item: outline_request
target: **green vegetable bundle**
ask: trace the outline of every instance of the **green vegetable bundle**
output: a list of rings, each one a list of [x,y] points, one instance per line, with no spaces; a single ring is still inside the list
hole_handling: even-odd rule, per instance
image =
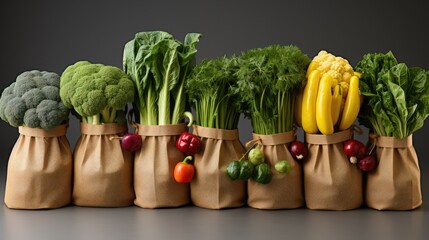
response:
[[[125,123],[125,111],[126,105],[134,100],[134,86],[132,82],[123,71],[116,67],[99,64],[95,64],[85,61],[80,61],[66,68],[61,77],[60,92],[61,99],[66,107],[74,110],[74,114],[81,118],[84,123],[94,124],[113,123]]]
[[[0,99],[0,118],[14,127],[23,126],[31,128],[41,128],[47,130],[52,129],[64,123],[68,120],[69,110],[65,107],[61,101],[59,92],[60,82],[60,78],[58,74],[44,71],[33,70],[22,73],[17,77],[16,82],[12,83],[9,87],[5,88]]]
[[[422,127],[426,118],[429,114],[429,73],[423,69],[418,67],[409,68],[403,63],[398,63],[392,52],[385,54],[377,53],[365,55],[361,61],[356,65],[356,71],[362,73],[360,84],[361,95],[365,96],[365,101],[362,106],[359,116],[361,124],[366,126],[373,132],[382,136],[394,137],[400,139],[407,137]]]
[[[251,117],[253,129],[255,133],[264,135],[280,133],[289,131],[293,129],[293,112],[295,96],[304,85],[306,70],[311,60],[295,46],[286,46],[274,45],[264,48],[260,48],[247,51],[241,57],[240,62],[240,66],[237,72],[238,82],[236,90],[239,93],[245,115]]]
[[[177,124],[183,119],[186,106],[186,97],[184,89],[185,81],[195,62],[195,56],[197,51],[196,46],[200,39],[201,35],[196,33],[190,33],[186,35],[184,43],[177,41],[168,33],[160,31],[142,32],[136,34],[134,39],[126,44],[124,50],[123,64],[124,70],[130,77],[133,81],[136,89],[136,98],[134,106],[136,113],[136,121],[144,125],[160,125]]]
[[[234,56],[227,58],[226,56],[211,60],[204,60],[194,68],[186,84],[186,90],[191,104],[195,110],[197,119],[196,120],[197,125],[204,127],[224,129],[236,129],[238,124],[240,112],[237,104],[238,94],[233,92],[233,88],[237,86],[237,80],[235,74],[238,67],[238,59]]]

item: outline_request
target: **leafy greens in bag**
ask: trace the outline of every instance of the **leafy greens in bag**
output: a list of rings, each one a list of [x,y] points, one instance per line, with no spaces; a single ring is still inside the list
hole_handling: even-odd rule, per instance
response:
[[[274,45],[264,48],[253,49],[243,53],[240,59],[240,66],[237,72],[238,84],[236,90],[239,94],[242,102],[243,110],[246,116],[251,116],[254,133],[267,135],[286,132],[293,129],[293,117],[295,96],[305,83],[306,78],[305,76],[307,68],[310,62],[308,56],[301,52],[299,48],[295,46],[287,46]]]
[[[154,31],[152,32],[141,32],[136,34],[134,39],[130,41],[126,44],[124,49],[123,66],[124,70],[135,83],[136,93],[135,107],[137,122],[144,125],[159,125],[178,124],[183,118],[186,106],[186,98],[184,90],[185,81],[195,62],[195,56],[197,51],[196,46],[202,34],[194,33],[187,34],[183,43],[176,40],[171,34],[161,31]]]
[[[197,118],[196,121],[198,125],[205,127],[224,129],[236,129],[237,127],[240,113],[237,106],[237,102],[238,94],[233,92],[233,87],[236,87],[237,81],[234,75],[238,67],[237,58],[234,56],[228,58],[224,56],[216,59],[208,60],[204,60],[194,68],[186,84],[186,90],[191,104],[195,109]]]
[[[418,67],[408,68],[406,64],[402,63],[398,63],[391,51],[386,54],[378,53],[365,55],[361,61],[356,65],[356,71],[362,73],[360,84],[361,94],[365,96],[365,101],[359,115],[360,122],[369,128],[375,133],[382,136],[394,137],[400,139],[407,137],[422,127],[426,118],[429,114],[429,73],[423,69]]]

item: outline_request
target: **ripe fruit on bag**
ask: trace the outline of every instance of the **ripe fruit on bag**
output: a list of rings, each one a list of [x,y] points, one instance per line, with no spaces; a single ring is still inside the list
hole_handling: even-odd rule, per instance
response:
[[[242,160],[241,161],[241,165],[240,167],[238,179],[243,180],[247,180],[251,177],[254,170],[254,165],[248,161]]]
[[[353,76],[350,80],[350,84],[348,93],[344,107],[342,115],[342,118],[339,127],[340,130],[345,130],[347,129],[353,124],[357,117],[360,109],[360,98],[359,83],[359,79],[357,76]]]
[[[262,163],[258,165],[257,165],[254,170],[252,175],[252,179],[257,182],[263,184],[267,184],[271,181],[272,177],[272,173],[270,167],[267,163]]]
[[[237,180],[240,174],[240,168],[241,166],[240,161],[236,160],[231,162],[227,165],[226,175],[227,174],[231,180]]]
[[[295,141],[291,143],[290,147],[290,151],[294,158],[298,160],[300,160],[308,156],[308,150],[304,143],[303,143],[299,141]]]
[[[254,165],[258,165],[264,162],[264,156],[263,152],[260,147],[256,147],[252,149],[251,149],[249,153],[248,154],[248,158],[250,162]]]
[[[226,172],[228,176],[229,176],[231,180],[236,180],[238,179],[243,180],[247,180],[251,177],[254,170],[254,165],[248,161],[241,159],[243,160],[238,160],[230,162],[227,166],[227,170]]]
[[[304,89],[302,101],[301,105],[302,109],[301,113],[302,115],[301,119],[303,128],[305,132],[313,134],[318,132],[316,120],[316,100],[319,87],[319,83],[321,74],[318,70],[314,70],[309,74],[307,83]]]
[[[291,165],[290,164],[287,160],[283,160],[278,162],[275,164],[275,167],[276,171],[282,174],[288,174],[292,169]]]
[[[192,156],[187,156],[183,161],[176,164],[174,170],[174,179],[179,183],[187,183],[192,181],[195,171],[193,164],[190,164],[189,161],[192,161]]]
[[[376,160],[374,156],[372,155],[367,155],[367,156],[359,160],[358,165],[359,168],[363,171],[368,172],[374,169],[376,164]]]
[[[316,120],[317,126],[320,132],[325,135],[334,134],[334,127],[332,119],[332,94],[331,88],[333,80],[331,76],[327,74],[324,74],[321,79],[317,96],[316,103]]]
[[[343,149],[346,155],[349,159],[351,163],[355,164],[358,163],[358,160],[365,157],[366,155],[366,148],[364,144],[356,140],[352,139],[346,141],[343,147]]]
[[[187,155],[192,155],[196,154],[199,150],[201,142],[201,141],[198,137],[191,133],[187,132],[183,132],[177,140],[176,143],[176,148]]]
[[[134,152],[132,151],[136,151],[140,149],[142,145],[142,139],[140,135],[132,133],[126,133],[124,136],[120,137],[111,137],[110,140],[117,139],[119,139],[120,140],[121,148],[127,151]]]

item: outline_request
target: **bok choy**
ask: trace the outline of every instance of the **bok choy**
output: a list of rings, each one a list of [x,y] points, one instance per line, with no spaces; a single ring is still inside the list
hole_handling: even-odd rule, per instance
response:
[[[186,97],[184,89],[186,79],[195,63],[195,56],[197,52],[196,46],[202,34],[194,33],[187,34],[183,43],[177,41],[170,33],[159,31],[152,32],[141,32],[136,34],[134,39],[130,41],[126,44],[124,49],[123,66],[124,70],[130,77],[133,81],[136,89],[136,99],[134,105],[134,109],[137,122],[144,125],[161,125],[176,124],[180,123],[184,116],[186,105]]]

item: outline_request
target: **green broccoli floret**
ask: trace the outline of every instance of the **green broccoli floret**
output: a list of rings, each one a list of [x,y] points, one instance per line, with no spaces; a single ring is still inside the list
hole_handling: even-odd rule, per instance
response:
[[[38,105],[36,110],[38,118],[40,119],[40,124],[41,128],[48,129],[54,127],[52,126],[57,126],[62,123],[57,121],[59,119],[66,114],[68,114],[69,110],[60,102],[54,101],[49,99],[45,99]]]
[[[116,67],[99,64],[95,64],[85,61],[80,61],[66,68],[61,77],[60,86],[60,97],[66,107],[72,109],[81,117],[83,122],[94,124],[109,123],[121,123],[125,122],[125,114],[119,113],[124,111],[126,105],[134,100],[134,87],[133,83],[123,71]]]
[[[48,130],[54,128],[68,120],[69,110],[65,107],[61,101],[59,94],[60,78],[58,74],[50,72],[33,70],[25,72],[19,75],[14,83],[12,83],[9,87],[5,88],[0,98],[0,118],[15,127],[22,126],[33,128],[40,128]]]
[[[27,109],[25,102],[22,98],[18,97],[15,97],[9,101],[4,111],[5,111],[4,115],[6,116],[6,121],[11,125],[15,127],[21,126],[23,124],[23,120],[25,113]]]

